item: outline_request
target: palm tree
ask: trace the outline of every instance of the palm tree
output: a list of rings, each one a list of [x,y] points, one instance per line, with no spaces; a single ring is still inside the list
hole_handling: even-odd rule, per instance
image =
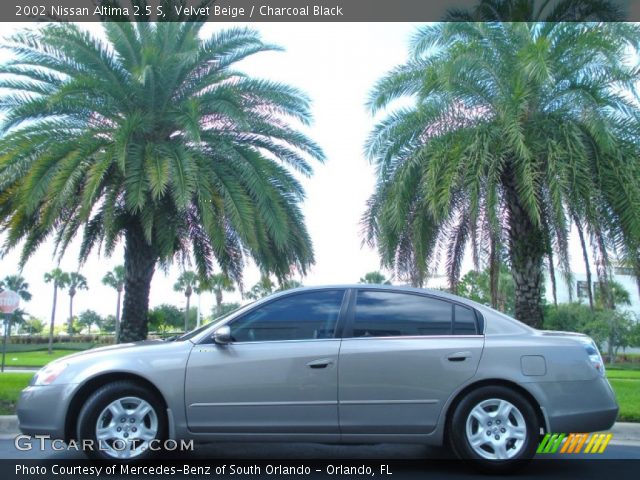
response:
[[[15,275],[8,275],[2,280],[0,280],[0,293],[4,290],[10,290],[18,294],[22,300],[29,302],[32,297],[31,293],[29,291],[29,285],[21,275],[17,274]],[[12,317],[9,322],[7,335],[11,336],[11,325],[21,321],[25,313],[23,309],[18,309],[10,316]]]
[[[216,312],[218,312],[216,316],[219,316],[222,308],[223,298],[223,292],[234,292],[235,288],[233,282],[229,277],[222,273],[216,273],[204,279],[200,279],[198,286],[198,293],[206,291],[210,291],[214,293],[216,304]]]
[[[286,279],[279,280],[278,285],[277,291],[281,291],[298,288],[303,286],[303,285],[300,281],[290,278],[284,278]]]
[[[616,2],[608,0],[560,0],[553,2],[541,0],[480,0],[472,9],[450,9],[445,16],[444,20],[451,22],[526,22],[543,21],[547,22],[586,21],[621,21],[625,19],[624,14]]]
[[[298,288],[304,286],[301,282],[290,277],[279,279],[275,282],[269,275],[263,273],[259,281],[252,287],[250,291],[244,294],[245,298],[252,300],[257,300],[270,295],[275,292]]]
[[[68,333],[71,334],[73,333],[73,301],[76,294],[78,290],[88,290],[87,280],[85,276],[77,272],[72,272],[68,274],[68,282],[69,308]]]
[[[244,296],[251,300],[257,300],[267,296],[273,293],[276,287],[272,279],[267,275],[263,274],[260,279]]]
[[[359,283],[368,284],[384,284],[389,285],[392,283],[386,279],[385,275],[378,271],[372,271],[367,273],[362,277],[360,278]]]
[[[198,275],[192,271],[184,271],[179,277],[173,287],[176,292],[184,292],[186,299],[186,303],[184,327],[185,333],[189,330],[188,326],[189,320],[190,302],[190,298],[193,292],[198,286]]]
[[[27,302],[31,300],[32,296],[29,290],[29,285],[21,275],[18,274],[14,275],[8,275],[2,280],[0,280],[0,292],[4,290],[10,290],[18,294],[21,298],[23,300]]]
[[[117,294],[117,300],[115,322],[115,341],[117,344],[119,340],[120,320],[121,295],[124,288],[125,278],[125,271],[124,266],[118,264],[113,270],[108,272],[102,279],[103,284],[116,290]]]
[[[313,260],[312,246],[299,205],[305,192],[290,170],[310,176],[312,159],[323,160],[322,150],[290,123],[309,125],[311,118],[308,98],[298,90],[284,84],[252,78],[235,69],[236,63],[257,53],[279,49],[262,42],[255,30],[233,28],[200,38],[203,22],[178,22],[174,14],[169,22],[104,22],[100,38],[74,23],[57,23],[17,34],[4,45],[13,56],[0,67],[0,106],[5,112],[0,141],[0,191],[12,193],[0,196],[0,232],[5,233],[5,251],[22,244],[22,265],[48,236],[52,234],[61,256],[73,238],[81,234],[80,263],[84,263],[94,247],[101,245],[108,257],[121,240],[125,246],[125,282],[121,332],[121,341],[146,339],[149,290],[155,268],[177,261],[184,266],[192,259],[200,276],[211,275],[214,264],[239,284],[247,255],[262,269],[283,278],[295,269],[304,273]]]
[[[440,23],[419,29],[413,41],[410,60],[378,81],[368,102],[374,113],[397,98],[411,94],[416,105],[394,110],[374,128],[367,143],[368,155],[377,167],[378,183],[364,217],[366,240],[378,247],[384,266],[393,267],[401,274],[417,272],[418,281],[423,281],[439,252],[444,250],[450,289],[455,292],[464,252],[470,243],[477,271],[481,260],[490,266],[494,292],[501,259],[507,256],[515,285],[515,317],[537,327],[542,323],[541,293],[543,261],[553,265],[555,255],[563,272],[569,272],[568,238],[572,220],[577,218],[589,234],[597,254],[600,277],[606,276],[611,249],[636,257],[640,240],[640,166],[638,144],[640,137],[639,108],[630,96],[637,78],[637,65],[627,64],[627,52],[640,44],[640,27],[624,23],[457,23]]]
[[[44,274],[44,281],[47,283],[53,282],[53,300],[51,317],[49,335],[48,350],[48,354],[52,355],[53,335],[57,302],[57,295],[58,289],[62,289],[66,288],[69,282],[69,274],[63,271],[59,268],[55,268],[50,272]]]

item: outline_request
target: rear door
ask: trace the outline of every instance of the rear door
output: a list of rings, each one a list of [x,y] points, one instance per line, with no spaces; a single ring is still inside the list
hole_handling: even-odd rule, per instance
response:
[[[342,434],[389,434],[393,433],[416,434],[431,432],[435,427],[443,405],[454,390],[474,375],[478,365],[484,341],[478,330],[476,313],[472,309],[443,299],[425,295],[388,290],[359,289],[350,308],[349,320],[340,351],[339,374],[339,420]]]

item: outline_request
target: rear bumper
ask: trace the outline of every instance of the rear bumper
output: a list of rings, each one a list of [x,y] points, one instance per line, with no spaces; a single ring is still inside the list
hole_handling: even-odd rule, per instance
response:
[[[21,391],[17,406],[17,413],[20,432],[29,435],[49,435],[53,438],[64,439],[67,404],[70,394],[76,386],[71,383],[66,385],[30,386]]]
[[[534,396],[543,407],[549,431],[555,433],[583,433],[611,429],[616,419],[619,408],[613,391],[606,378],[599,377],[593,380],[583,381],[549,382],[531,383],[527,385]]]

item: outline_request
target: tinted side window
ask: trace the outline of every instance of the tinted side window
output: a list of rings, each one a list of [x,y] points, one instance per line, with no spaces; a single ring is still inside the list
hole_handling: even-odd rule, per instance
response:
[[[230,324],[231,334],[235,342],[245,342],[333,338],[344,292],[340,290],[326,290],[292,295],[269,303],[250,312]]]
[[[473,335],[477,334],[476,323],[476,317],[474,311],[469,308],[456,305],[455,308],[454,334],[461,335]]]
[[[374,291],[358,291],[353,329],[353,337],[380,336],[407,336],[448,335],[452,334],[452,304],[442,300],[416,295],[392,292]]]

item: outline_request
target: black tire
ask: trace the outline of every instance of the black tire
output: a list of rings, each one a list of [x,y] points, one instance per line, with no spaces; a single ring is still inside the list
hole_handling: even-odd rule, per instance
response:
[[[540,432],[540,426],[536,410],[524,396],[515,390],[502,386],[487,386],[471,391],[458,403],[449,422],[448,437],[455,454],[461,459],[471,460],[474,467],[483,471],[493,473],[504,473],[512,471],[525,465],[536,453]],[[491,410],[495,401],[504,402],[498,405],[511,405],[514,409],[507,410],[508,425],[504,425],[504,416],[489,417],[487,422],[483,423],[470,413],[476,407],[485,412],[490,411],[489,416],[497,412]],[[468,432],[475,432],[479,442],[483,442],[479,435],[487,435],[485,443],[473,447],[470,442]],[[521,428],[523,421],[526,431],[521,440],[512,438]],[[496,445],[504,444],[504,450],[494,449],[493,438]],[[508,458],[498,458],[506,452]],[[501,433],[504,427],[507,433]],[[496,419],[502,419],[499,424]]]
[[[132,430],[140,425],[140,430],[148,425],[154,426],[152,422],[154,418],[157,423],[157,429],[148,428],[149,433],[155,431],[154,438],[154,449],[161,447],[161,441],[167,438],[167,421],[165,408],[161,400],[146,388],[132,381],[117,381],[105,385],[96,390],[87,400],[80,411],[77,424],[77,437],[79,441],[90,440],[94,448],[84,449],[85,454],[90,458],[124,462],[151,458],[159,452],[157,450],[147,449],[128,458],[119,458],[112,454],[123,444],[119,443],[114,444],[114,440],[104,440],[98,441],[96,429],[99,417],[102,413],[101,421],[122,429],[126,428]],[[115,415],[111,418],[104,414],[105,409],[114,402],[128,398],[140,400],[145,402],[154,410],[143,417],[139,423],[130,423],[135,415],[130,413],[124,422],[116,423]],[[144,444],[144,440],[136,440],[136,445]],[[135,406],[135,400],[131,400],[130,405]],[[131,436],[138,434],[136,428],[136,433],[130,432]],[[125,400],[124,405],[129,405]],[[144,405],[141,401],[139,405]]]

